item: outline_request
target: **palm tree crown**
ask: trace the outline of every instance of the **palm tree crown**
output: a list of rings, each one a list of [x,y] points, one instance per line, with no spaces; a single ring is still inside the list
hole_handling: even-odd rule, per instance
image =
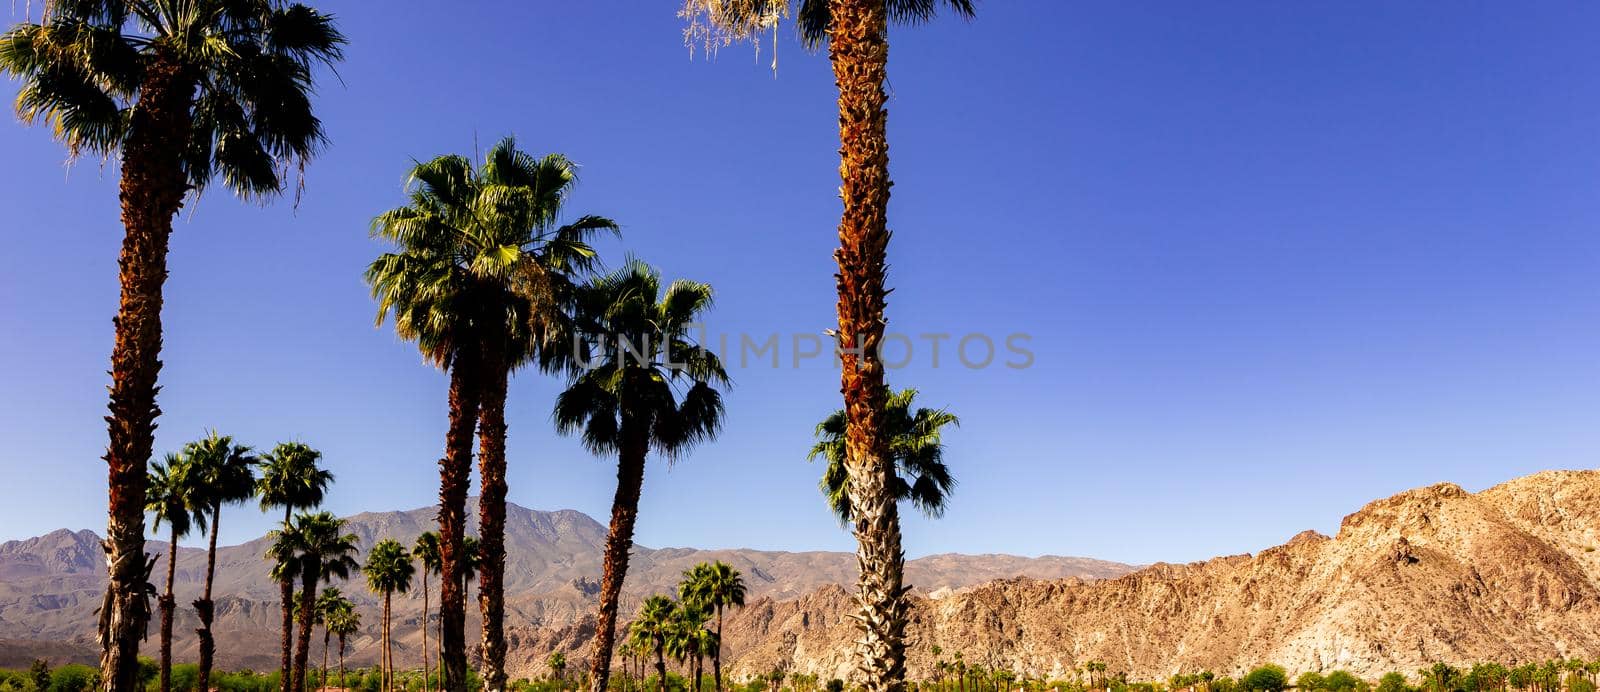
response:
[[[334,479],[333,473],[317,467],[322,456],[320,452],[301,442],[284,442],[275,446],[272,451],[261,457],[261,474],[257,490],[263,511],[281,507],[287,512],[314,508],[322,504],[327,489]]]
[[[888,488],[894,498],[909,501],[928,517],[939,517],[956,483],[944,460],[943,427],[960,425],[957,416],[943,409],[913,408],[917,390],[909,388],[890,393],[881,422],[883,433],[888,441],[888,451],[897,471]],[[846,416],[844,410],[837,410],[816,427],[817,441],[808,454],[808,461],[822,457],[828,463],[818,487],[842,524],[851,521],[848,472],[846,464]]]
[[[189,461],[198,500],[214,514],[221,505],[242,502],[254,496],[256,484],[254,469],[258,462],[248,446],[234,444],[231,436],[221,435],[213,431],[206,438],[186,445],[183,454]]]
[[[392,316],[398,335],[417,342],[427,360],[445,368],[482,338],[497,334],[509,340],[507,352],[520,358],[544,354],[539,365],[560,368],[562,349],[540,349],[563,342],[558,307],[567,294],[566,276],[592,268],[597,253],[588,244],[599,231],[617,232],[617,223],[603,217],[585,216],[563,226],[558,223],[559,208],[576,181],[576,166],[556,153],[538,159],[517,149],[512,137],[497,143],[476,170],[465,156],[447,155],[417,164],[410,173],[410,203],[379,215],[373,222],[373,235],[398,244],[398,252],[383,254],[369,266],[365,276],[379,305],[378,324]]]
[[[662,292],[660,273],[642,262],[634,259],[615,272],[595,279],[576,296],[580,333],[587,339],[581,372],[558,399],[553,418],[562,434],[581,433],[584,444],[595,454],[613,454],[632,441],[623,439],[629,427],[654,450],[674,458],[696,443],[714,437],[722,424],[724,409],[717,387],[732,384],[717,354],[695,343],[689,333],[702,313],[712,306],[713,294],[710,285],[686,280],[675,281]]]
[[[282,191],[284,175],[312,157],[324,139],[321,123],[311,110],[312,67],[340,60],[344,42],[331,17],[303,5],[270,0],[76,0],[48,2],[42,24],[22,23],[0,36],[0,69],[22,79],[15,107],[25,122],[46,121],[73,153],[115,154],[128,137],[147,72],[157,68],[173,71],[193,91],[189,102],[191,126],[182,161],[188,185],[199,191],[218,174],[226,185],[243,196],[261,197]]]
[[[438,574],[440,570],[439,537],[438,532],[428,531],[419,535],[411,552],[412,557],[420,562],[424,571],[431,574]]]
[[[725,562],[716,561],[711,563],[700,563],[684,573],[684,580],[680,588],[680,599],[700,602],[717,609],[732,606],[744,606],[747,591],[741,573]]]
[[[334,578],[347,579],[360,566],[354,557],[358,550],[359,538],[354,534],[342,533],[346,522],[329,512],[320,512],[315,514],[303,514],[297,517],[294,534],[297,543],[296,549],[299,554],[302,571],[312,573],[322,581],[330,581]]]
[[[380,593],[406,592],[416,569],[403,545],[391,539],[386,539],[374,545],[370,551],[362,570],[370,590]]]
[[[163,523],[169,524],[169,533],[176,538],[186,537],[195,527],[203,533],[206,529],[205,508],[197,505],[196,489],[187,459],[177,454],[167,454],[164,461],[152,464],[146,496],[146,509],[153,514],[152,530],[159,530]]]

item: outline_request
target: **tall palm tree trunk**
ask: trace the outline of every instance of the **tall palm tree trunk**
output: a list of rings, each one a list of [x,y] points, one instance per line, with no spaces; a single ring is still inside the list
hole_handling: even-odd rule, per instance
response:
[[[451,365],[450,406],[445,455],[440,462],[440,508],[438,516],[442,572],[441,585],[441,688],[449,692],[466,692],[465,601],[464,537],[466,500],[470,478],[473,438],[481,399],[480,384],[476,365],[477,353],[464,347]]]
[[[310,562],[302,569],[301,591],[299,601],[296,644],[293,665],[293,692],[304,692],[306,682],[310,641],[313,628],[317,584],[320,578],[320,570]],[[319,556],[307,556],[310,561],[320,560]]]
[[[618,476],[606,546],[594,655],[591,663],[590,692],[606,692],[610,672],[620,594],[626,574],[644,475],[647,444],[643,436],[648,431],[637,431],[624,414],[621,433],[624,443],[619,455]]]
[[[424,676],[423,683],[425,689],[431,692],[433,688],[429,670],[428,621],[430,613],[427,576],[428,567],[425,563],[421,571],[422,587],[424,606],[421,616],[422,646],[421,652],[424,666]]]
[[[281,671],[280,684],[281,692],[291,692],[292,674],[293,613],[294,599],[294,587],[292,574],[285,574],[280,578],[281,614]],[[284,519],[284,526],[289,527],[291,519],[291,508],[285,506]]]
[[[722,646],[723,612],[723,606],[719,603],[716,607],[717,626],[715,636],[716,639],[712,654],[714,674],[714,682],[716,692],[722,692],[723,688],[721,665],[720,658]]]
[[[503,578],[505,557],[504,542],[507,485],[506,476],[506,433],[505,408],[509,372],[505,364],[504,345],[498,339],[488,339],[484,349],[482,402],[479,424],[479,458],[481,486],[479,543],[481,557],[478,598],[483,621],[481,634],[484,689],[488,692],[504,692],[506,683],[505,664],[506,648],[503,626],[504,607]]]
[[[211,627],[213,616],[212,588],[214,579],[218,534],[220,527],[220,502],[214,502],[212,508],[212,517],[210,529],[206,576],[202,599],[193,602],[202,626],[196,630],[199,640],[199,660],[196,689],[204,692],[210,690],[209,681],[214,659],[215,644]]]
[[[839,228],[840,247],[836,250],[839,329],[842,367],[841,384],[847,418],[846,439],[849,497],[854,513],[858,566],[859,637],[855,655],[865,692],[884,692],[903,689],[905,673],[903,561],[896,501],[888,491],[894,467],[887,455],[880,419],[886,399],[883,367],[879,354],[884,330],[886,255],[890,235],[885,223],[890,191],[884,86],[888,56],[886,3],[881,0],[830,0],[829,52],[838,91],[843,214]]]
[[[108,423],[108,520],[105,547],[109,580],[100,610],[97,637],[101,650],[101,688],[113,692],[133,692],[139,688],[137,650],[146,633],[150,609],[145,589],[152,565],[144,554],[144,506],[147,483],[147,464],[152,448],[162,337],[161,312],[173,215],[180,209],[187,186],[180,159],[190,133],[194,81],[171,54],[162,49],[147,66],[131,118],[129,135],[122,152],[123,173],[120,182],[121,219],[126,232],[119,257],[120,301],[114,324]]]
[[[324,639],[323,658],[319,685],[319,689],[326,689],[329,669],[328,664],[329,648],[331,632],[325,624],[324,633]],[[327,619],[325,616],[325,623]]]
[[[159,606],[161,611],[160,652],[160,692],[170,692],[171,688],[172,646],[175,605],[174,587],[175,579],[175,563],[177,556],[177,545],[178,535],[177,528],[173,524],[167,559],[168,563],[164,593],[159,600]]]
[[[348,689],[346,681],[345,659],[346,641],[346,635],[342,632],[339,638],[339,681],[341,689]]]
[[[659,692],[666,692],[667,686],[666,668],[665,664],[664,645],[658,641],[656,648],[656,670],[658,674],[658,680]]]
[[[391,617],[391,592],[385,590],[381,634],[381,667],[382,689],[387,691],[392,689],[392,650],[390,644],[391,633],[390,629]]]

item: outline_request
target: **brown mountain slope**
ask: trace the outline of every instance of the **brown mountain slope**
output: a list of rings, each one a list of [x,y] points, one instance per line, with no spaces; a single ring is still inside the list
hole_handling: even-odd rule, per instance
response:
[[[61,530],[39,537],[0,544],[0,643],[0,666],[18,664],[24,642],[64,644],[63,655],[90,655],[94,617],[105,578],[98,537],[93,532]],[[599,582],[605,527],[577,511],[540,512],[510,505],[507,514],[507,622],[514,627],[552,627],[570,624],[594,610],[592,586]],[[627,606],[644,595],[674,588],[683,571],[699,561],[721,559],[745,573],[752,597],[795,598],[827,584],[854,582],[854,557],[848,553],[739,550],[652,549],[636,546],[625,590]],[[265,537],[219,550],[216,584],[219,665],[269,670],[277,665],[276,638],[260,636],[278,630],[278,588],[268,580]],[[929,588],[970,586],[1000,575],[1109,577],[1127,573],[1131,566],[1083,558],[943,555],[909,562],[910,573]],[[349,516],[349,528],[365,547],[387,537],[409,544],[433,525],[433,507],[401,512],[372,512]],[[182,659],[196,655],[193,631],[198,623],[187,604],[198,596],[203,577],[204,551],[186,548],[179,550],[175,655]],[[395,603],[398,664],[420,665],[421,591],[417,588]],[[358,604],[368,630],[351,642],[353,665],[372,662],[377,620],[376,602],[359,581],[342,587]],[[154,554],[165,554],[165,543],[152,542],[147,549]],[[164,557],[156,563],[155,574],[164,575]],[[429,583],[436,606],[437,579]]]
[[[1143,680],[1204,669],[1235,674],[1260,662],[1275,661],[1295,671],[1346,668],[1371,678],[1390,670],[1411,671],[1431,662],[1520,661],[1567,656],[1600,657],[1600,471],[1537,473],[1473,495],[1450,483],[1414,490],[1372,503],[1346,518],[1333,539],[1309,531],[1260,554],[1225,557],[1188,565],[1157,564],[1122,577],[1097,582],[1002,580],[936,598],[914,597],[909,665],[914,676],[931,675],[931,646],[964,654],[967,661],[1039,675],[1062,676],[1092,659]],[[843,588],[825,587],[802,598],[781,603],[762,598],[733,617],[727,637],[737,676],[778,669],[847,678],[850,600]]]

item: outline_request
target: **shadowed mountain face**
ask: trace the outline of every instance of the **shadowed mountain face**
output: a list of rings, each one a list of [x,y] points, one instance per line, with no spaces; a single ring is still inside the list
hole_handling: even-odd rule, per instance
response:
[[[106,578],[99,538],[94,532],[60,530],[40,537],[0,544],[0,643],[0,666],[27,662],[10,655],[25,649],[51,651],[54,658],[92,658],[94,614]],[[605,527],[583,513],[570,510],[543,512],[510,505],[506,532],[508,624],[520,630],[567,626],[592,613],[601,572]],[[853,584],[855,576],[855,556],[839,552],[787,552],[746,550],[653,549],[635,546],[625,589],[625,610],[649,594],[673,590],[684,570],[701,561],[723,560],[744,573],[752,598],[794,599],[828,584]],[[274,669],[279,615],[279,587],[268,578],[266,537],[219,550],[216,580],[218,663],[227,668]],[[965,587],[998,577],[1022,576],[1103,578],[1128,573],[1127,565],[1083,558],[938,555],[908,563],[909,582],[927,590]],[[369,512],[348,517],[348,527],[365,547],[389,537],[410,545],[421,532],[435,528],[433,507],[400,512]],[[204,579],[205,553],[198,548],[178,549],[176,655],[181,661],[196,655],[193,631],[199,624],[188,604],[198,596]],[[395,627],[398,665],[420,665],[421,574],[409,594],[395,600]],[[374,661],[378,602],[359,579],[340,587],[359,604],[367,631],[350,642],[352,665]],[[163,557],[155,565],[155,582],[164,580],[166,543],[152,540],[146,550]],[[437,606],[437,576],[429,579],[432,606]],[[476,533],[476,507],[469,507],[469,532]],[[24,647],[22,642],[51,643],[54,648]],[[469,603],[469,616],[475,616],[476,607]]]

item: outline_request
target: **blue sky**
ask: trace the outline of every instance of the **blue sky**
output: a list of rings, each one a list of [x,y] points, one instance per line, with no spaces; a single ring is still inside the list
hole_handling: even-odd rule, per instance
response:
[[[1366,500],[1445,479],[1475,490],[1537,469],[1595,467],[1600,448],[1600,45],[1592,41],[1600,7],[1579,3],[1151,3],[989,0],[975,22],[948,21],[892,32],[892,330],[1032,335],[1033,367],[972,369],[920,359],[890,377],[964,419],[948,442],[960,485],[942,521],[906,520],[910,555],[951,551],[1086,555],[1135,562],[1192,560],[1265,548],[1309,527],[1329,532]],[[302,202],[259,208],[214,191],[184,212],[172,243],[158,454],[215,427],[261,447],[291,437],[321,447],[339,478],[328,506],[342,513],[433,504],[445,416],[445,380],[374,318],[360,271],[383,248],[365,233],[371,216],[401,201],[403,174],[411,159],[472,150],[512,133],[532,152],[563,152],[584,166],[570,211],[618,218],[627,238],[603,248],[613,266],[629,251],[677,276],[711,282],[720,294],[710,328],[731,334],[816,333],[832,323],[837,169],[834,93],[827,62],[782,37],[778,77],[745,46],[724,50],[714,63],[688,57],[670,1],[596,0],[580,3],[327,2],[350,37],[349,58],[318,98],[333,145],[309,170]],[[0,283],[0,476],[11,480],[0,513],[0,539],[104,525],[104,409],[118,241],[114,170],[86,160],[69,167],[47,130],[0,125],[0,194],[6,216]],[[838,405],[837,377],[822,360],[798,367],[736,369],[726,434],[673,466],[651,462],[637,540],[648,546],[850,549],[813,488],[820,469],[803,461],[813,423]],[[514,382],[509,410],[512,502],[607,515],[615,468],[552,432],[548,413],[559,383],[526,374]],[[225,543],[263,533],[271,521],[250,507],[224,516]]]

